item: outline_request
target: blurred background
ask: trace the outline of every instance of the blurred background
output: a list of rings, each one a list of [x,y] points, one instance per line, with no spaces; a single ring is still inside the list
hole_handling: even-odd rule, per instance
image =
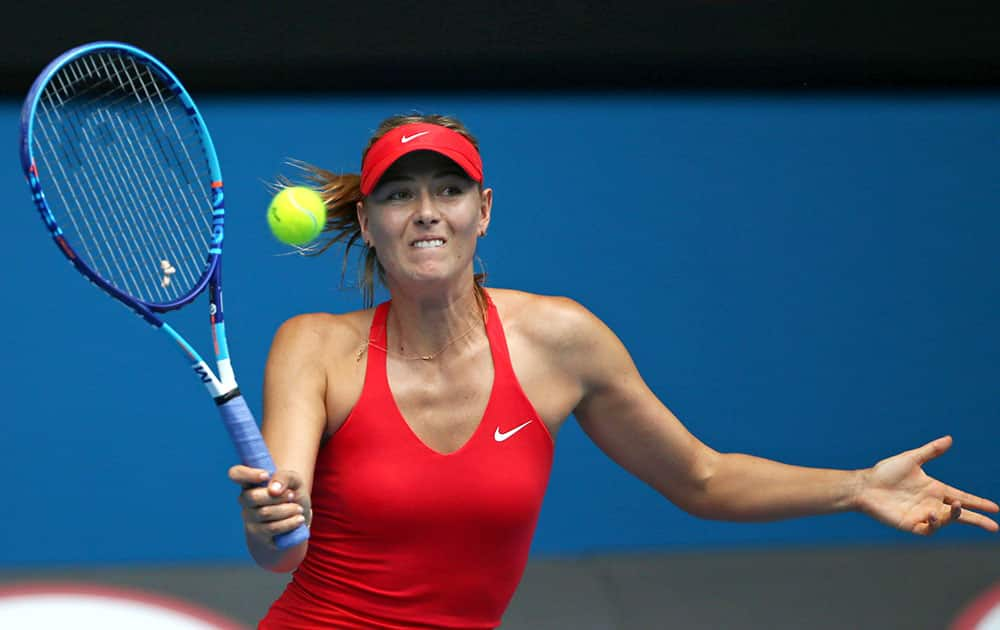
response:
[[[609,324],[625,343],[650,386],[693,432],[718,450],[747,452],[801,465],[858,469],[947,433],[956,437],[952,451],[927,466],[928,473],[975,494],[1000,499],[1000,358],[997,200],[1000,196],[1000,5],[977,2],[729,2],[722,0],[640,2],[398,3],[374,0],[364,3],[175,3],[161,9],[138,3],[43,2],[11,9],[0,30],[0,120],[6,120],[10,143],[0,183],[11,199],[3,261],[6,411],[0,423],[0,455],[7,471],[0,529],[0,616],[14,596],[51,591],[113,593],[200,611],[203,618],[252,628],[288,580],[254,567],[245,551],[235,489],[225,476],[236,457],[210,403],[164,340],[118,304],[86,285],[53,249],[33,207],[15,150],[20,103],[40,68],[66,48],[97,39],[123,40],[155,54],[183,79],[205,116],[219,152],[227,190],[226,311],[234,364],[251,407],[259,413],[262,370],[271,337],[282,320],[305,311],[346,311],[362,305],[352,266],[341,281],[342,250],[304,259],[272,239],[263,220],[272,181],[297,174],[286,162],[298,158],[336,171],[359,172],[361,150],[383,117],[412,110],[457,115],[478,135],[495,201],[493,223],[479,250],[492,286],[574,297]],[[945,628],[970,606],[985,617],[1000,573],[998,537],[956,525],[927,540],[904,535],[853,514],[753,525],[701,521],[678,510],[610,462],[571,421],[562,432],[529,567],[503,628]],[[209,343],[205,313],[196,305],[177,325],[196,345]]]

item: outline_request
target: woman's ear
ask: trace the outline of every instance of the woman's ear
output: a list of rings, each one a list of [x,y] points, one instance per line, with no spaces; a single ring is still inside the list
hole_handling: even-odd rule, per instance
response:
[[[485,236],[490,223],[493,199],[493,189],[487,188],[481,192],[481,200],[479,226],[479,236]]]
[[[370,247],[370,237],[368,231],[368,219],[367,210],[362,200],[359,200],[356,205],[356,212],[362,238],[366,247]]]

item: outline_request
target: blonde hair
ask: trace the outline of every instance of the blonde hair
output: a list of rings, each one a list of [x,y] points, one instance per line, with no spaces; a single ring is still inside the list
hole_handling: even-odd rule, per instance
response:
[[[359,284],[362,291],[365,309],[374,306],[375,278],[385,286],[385,271],[378,259],[375,249],[362,242],[358,243],[361,238],[361,228],[357,215],[357,203],[364,198],[360,189],[361,178],[359,174],[338,174],[311,164],[296,162],[295,164],[305,171],[307,182],[321,194],[327,208],[327,221],[322,233],[330,234],[314,249],[306,254],[319,255],[338,243],[345,242],[341,281],[345,276],[352,247],[359,245],[362,249],[363,264],[360,271]],[[452,117],[441,115],[406,114],[393,116],[383,120],[372,136],[362,154],[362,161],[376,141],[391,130],[403,125],[415,123],[429,123],[449,128],[463,135],[478,151],[478,142],[464,124]],[[474,273],[476,299],[481,313],[485,318],[487,301],[483,286],[486,279],[486,272]]]

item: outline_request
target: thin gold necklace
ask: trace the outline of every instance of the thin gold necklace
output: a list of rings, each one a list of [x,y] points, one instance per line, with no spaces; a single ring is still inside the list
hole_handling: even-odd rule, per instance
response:
[[[357,353],[356,361],[360,361],[369,346],[376,348],[401,359],[408,360],[415,360],[430,361],[440,355],[449,347],[456,342],[468,336],[481,322],[477,321],[462,333],[452,338],[436,351],[430,354],[421,355],[417,354],[408,355],[401,352],[397,352],[379,344],[374,343],[369,339],[365,345]]]

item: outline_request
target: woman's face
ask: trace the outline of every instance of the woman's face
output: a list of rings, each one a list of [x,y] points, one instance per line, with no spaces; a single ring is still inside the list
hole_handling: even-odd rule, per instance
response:
[[[358,204],[358,214],[363,236],[375,249],[390,284],[401,282],[435,283],[460,278],[467,274],[470,278],[477,239],[486,229],[489,223],[492,200],[492,189],[482,189],[453,162],[440,154],[428,151],[419,151],[402,156],[387,170],[369,196]]]

